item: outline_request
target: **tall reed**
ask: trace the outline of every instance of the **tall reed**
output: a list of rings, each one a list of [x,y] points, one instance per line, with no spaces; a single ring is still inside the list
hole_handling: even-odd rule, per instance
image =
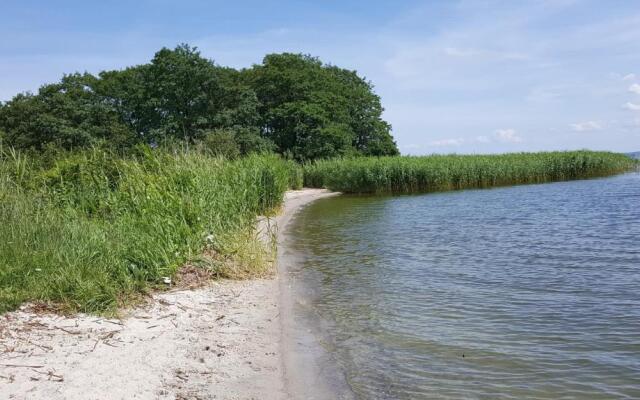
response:
[[[304,165],[304,177],[305,185],[311,187],[324,187],[334,190],[349,193],[403,193],[437,191],[487,187],[516,184],[537,183],[604,176],[619,173],[634,167],[635,162],[625,155],[607,152],[579,151],[562,152],[518,153],[495,155],[444,155],[367,158],[358,158],[322,160]]]
[[[12,309],[27,300],[49,301],[69,310],[89,312],[111,311],[175,273],[180,265],[198,258],[205,248],[223,259],[243,259],[230,269],[223,263],[209,265],[215,274],[223,276],[243,276],[265,272],[265,264],[258,254],[246,254],[256,249],[255,218],[279,207],[294,171],[291,165],[275,156],[251,156],[234,162],[190,152],[176,152],[142,149],[134,157],[122,158],[97,150],[65,155],[48,161],[40,158],[29,158],[13,151],[4,151],[0,158],[0,312]]]

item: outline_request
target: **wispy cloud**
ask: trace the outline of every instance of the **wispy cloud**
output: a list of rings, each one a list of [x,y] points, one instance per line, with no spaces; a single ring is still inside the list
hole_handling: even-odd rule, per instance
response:
[[[440,147],[470,145],[497,143],[519,143],[523,141],[521,137],[517,135],[515,129],[500,129],[495,131],[493,136],[481,135],[471,138],[450,138],[437,140],[429,142],[429,146]]]
[[[450,139],[446,139],[436,140],[429,143],[432,146],[438,147],[451,146],[459,146],[465,143],[465,139],[461,138],[452,138]]]
[[[628,81],[633,80],[637,77],[636,76],[634,73],[630,73],[622,77],[623,82],[624,81]]]
[[[638,94],[640,94],[640,84],[636,83],[634,83],[627,89],[631,92]]]
[[[600,130],[602,130],[602,124],[596,121],[586,121],[584,122],[573,123],[569,125],[573,131],[580,132]]]
[[[494,135],[497,140],[504,143],[518,143],[524,141],[521,137],[517,135],[514,129],[509,128],[507,129],[499,129],[495,131]]]
[[[629,110],[634,111],[640,111],[640,104],[630,103],[632,102],[627,102],[627,103],[623,105],[623,107]]]
[[[448,47],[444,49],[444,53],[449,56],[456,57],[469,57],[474,56],[479,54],[479,51],[472,49],[462,49],[454,47]]]

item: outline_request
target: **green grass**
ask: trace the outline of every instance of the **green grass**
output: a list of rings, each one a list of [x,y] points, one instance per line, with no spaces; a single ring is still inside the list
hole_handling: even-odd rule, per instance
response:
[[[304,184],[309,187],[322,187],[347,193],[404,193],[455,190],[470,188],[482,188],[506,185],[538,183],[605,176],[626,171],[637,165],[633,160],[622,154],[606,152],[578,151],[560,152],[519,153],[496,155],[438,155],[415,157],[392,157],[321,160],[304,165]]]
[[[234,162],[190,152],[169,152],[140,148],[135,156],[123,158],[97,150],[65,155],[46,161],[44,157],[32,158],[10,151],[0,151],[0,282],[0,312],[14,309],[26,300],[52,303],[66,311],[111,312],[137,298],[162,281],[162,277],[174,275],[180,266],[188,262],[198,262],[203,252],[217,255],[205,265],[217,276],[240,277],[264,273],[268,266],[255,232],[255,217],[278,208],[289,185],[300,185],[300,175],[295,166],[275,156],[251,156]]]

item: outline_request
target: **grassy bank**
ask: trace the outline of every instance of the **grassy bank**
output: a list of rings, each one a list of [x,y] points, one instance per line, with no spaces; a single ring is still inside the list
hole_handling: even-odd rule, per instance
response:
[[[393,157],[322,160],[307,164],[304,168],[304,186],[325,188],[348,193],[401,193],[439,191],[472,188],[481,188],[504,185],[537,183],[604,176],[622,172],[631,169],[635,164],[633,160],[624,155],[610,152],[572,151],[568,152],[519,153],[496,155],[438,155],[415,157]]]
[[[133,157],[122,158],[97,150],[48,159],[44,157],[31,158],[6,150],[0,155],[0,312],[12,309],[25,301],[33,300],[51,302],[70,311],[101,312],[114,310],[171,276],[185,263],[202,263],[213,275],[239,277],[263,273],[266,267],[262,246],[258,244],[254,230],[255,217],[279,207],[287,186],[300,186],[297,169],[277,156],[251,156],[235,161],[228,161],[191,152],[166,152],[140,148]]]

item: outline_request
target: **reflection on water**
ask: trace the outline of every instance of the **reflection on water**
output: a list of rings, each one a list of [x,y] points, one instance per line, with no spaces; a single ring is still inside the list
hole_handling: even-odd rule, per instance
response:
[[[323,345],[329,349],[355,396],[364,399],[484,398],[489,399],[640,398],[640,175],[636,173],[603,179],[400,197],[341,197],[318,201],[302,211],[291,229],[290,249],[302,260],[291,273],[297,275],[297,290],[305,299],[297,310]]]

